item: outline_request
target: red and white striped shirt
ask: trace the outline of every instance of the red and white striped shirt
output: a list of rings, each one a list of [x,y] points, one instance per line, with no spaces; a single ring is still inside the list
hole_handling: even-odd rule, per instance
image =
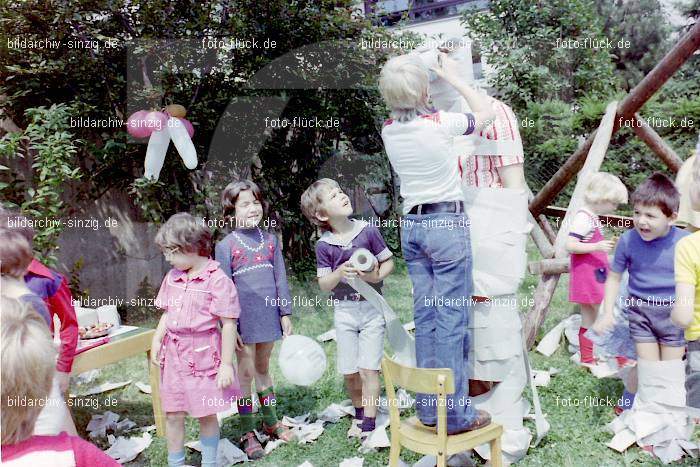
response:
[[[510,107],[495,99],[494,109],[497,113],[494,123],[483,129],[478,135],[474,134],[473,139],[480,138],[488,141],[508,143],[517,148],[514,154],[504,155],[478,155],[463,153],[459,155],[459,165],[460,173],[463,183],[475,187],[503,188],[503,183],[497,169],[503,167],[524,163],[524,156],[522,146],[522,141],[519,131],[517,118]]]

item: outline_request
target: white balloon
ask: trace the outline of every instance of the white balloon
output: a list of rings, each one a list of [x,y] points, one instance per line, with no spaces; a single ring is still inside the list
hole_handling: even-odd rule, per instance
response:
[[[196,150],[183,123],[179,119],[172,117],[168,120],[167,129],[173,142],[185,165],[189,169],[195,169],[198,164]]]
[[[279,353],[278,362],[283,375],[287,380],[293,384],[301,386],[310,386],[320,379],[326,369],[327,362],[325,353],[322,347],[315,341],[307,336],[299,335],[291,335],[283,339]]]
[[[166,155],[170,140],[170,135],[166,129],[162,129],[151,134],[147,148],[144,165],[145,165],[145,170],[144,177],[156,180],[158,179],[161,170],[164,164],[165,155]]]

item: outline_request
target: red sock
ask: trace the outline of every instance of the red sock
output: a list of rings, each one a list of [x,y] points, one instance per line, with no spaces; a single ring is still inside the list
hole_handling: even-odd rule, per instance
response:
[[[616,360],[619,367],[621,368],[628,365],[632,364],[634,361],[626,357],[622,356],[616,356]]]
[[[587,330],[587,328],[580,327],[578,335],[579,339],[579,343],[581,359],[581,363],[594,363],[593,352],[593,342],[584,335]]]

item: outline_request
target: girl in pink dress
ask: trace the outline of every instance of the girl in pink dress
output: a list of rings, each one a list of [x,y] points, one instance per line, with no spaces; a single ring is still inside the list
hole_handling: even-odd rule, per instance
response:
[[[183,466],[185,461],[184,444],[184,416],[189,415],[199,420],[202,452],[202,466],[215,466],[219,437],[219,428],[216,413],[230,408],[240,394],[239,386],[233,368],[234,344],[236,340],[236,322],[240,309],[235,286],[219,267],[219,263],[210,259],[211,233],[203,224],[187,213],[179,213],[171,217],[159,230],[155,239],[166,259],[174,267],[164,278],[155,304],[164,310],[153,339],[152,347],[154,363],[161,367],[161,391],[162,407],[166,414],[166,429],[169,466]]]
[[[594,364],[593,342],[584,335],[588,328],[595,322],[598,309],[603,300],[605,283],[609,266],[607,253],[612,251],[615,245],[614,241],[606,240],[601,230],[601,224],[598,216],[614,212],[619,204],[627,203],[628,199],[627,189],[618,177],[608,173],[598,172],[590,176],[584,197],[584,205],[574,216],[566,245],[567,251],[571,252],[570,263],[569,302],[580,304],[582,321],[579,331],[579,341],[581,364]]]

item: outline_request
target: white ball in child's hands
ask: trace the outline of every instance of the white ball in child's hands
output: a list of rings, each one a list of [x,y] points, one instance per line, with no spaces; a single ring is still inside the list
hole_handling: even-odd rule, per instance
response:
[[[284,378],[293,384],[301,386],[309,386],[318,381],[325,371],[327,364],[325,352],[321,346],[314,340],[306,336],[300,335],[291,335],[283,339],[279,354],[278,362]]]

